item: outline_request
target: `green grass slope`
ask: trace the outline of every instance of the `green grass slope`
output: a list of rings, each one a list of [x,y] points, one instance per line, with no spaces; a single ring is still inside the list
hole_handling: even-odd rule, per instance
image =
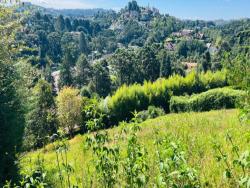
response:
[[[208,187],[230,187],[230,185],[223,177],[224,168],[216,161],[214,151],[212,146],[214,141],[218,141],[222,145],[222,149],[225,151],[231,152],[231,146],[227,144],[225,137],[227,132],[230,131],[236,144],[238,145],[241,152],[249,148],[249,144],[248,142],[250,127],[241,126],[238,117],[238,110],[221,110],[202,113],[194,113],[172,114],[146,121],[141,124],[142,128],[139,134],[140,143],[146,146],[149,155],[148,159],[150,179],[149,180],[148,187],[152,187],[158,172],[157,168],[154,141],[155,137],[154,130],[158,129],[160,133],[159,135],[162,136],[170,134],[178,138],[185,146],[188,159],[188,163],[199,171],[200,177],[203,184],[207,181]],[[82,182],[91,173],[95,174],[93,164],[91,161],[93,157],[90,151],[83,153],[83,147],[86,135],[79,135],[69,141],[68,160],[74,170],[70,173],[70,178],[73,183],[82,187]],[[54,187],[60,187],[56,164],[56,156],[52,145],[47,145],[44,149],[26,154],[21,158],[21,170],[24,172],[29,172],[31,168],[33,168],[38,155],[40,156],[40,159],[44,159],[44,167],[48,172],[48,178],[54,183]],[[120,144],[122,151],[122,155],[125,155],[126,139],[113,144]],[[110,135],[115,136],[119,133],[121,128],[119,127],[108,130]],[[94,179],[93,187],[101,187]],[[89,172],[86,171],[87,167],[89,167]]]

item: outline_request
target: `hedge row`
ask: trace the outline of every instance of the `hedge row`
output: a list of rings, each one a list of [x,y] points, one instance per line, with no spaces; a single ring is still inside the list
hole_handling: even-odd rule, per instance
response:
[[[221,109],[225,108],[223,109],[235,108],[238,101],[245,95],[245,91],[236,90],[228,88],[220,88],[216,89],[213,89],[203,93],[190,96],[175,96],[171,98],[170,105],[170,111],[174,113],[180,112],[197,111],[207,111]]]
[[[223,87],[227,85],[226,75],[226,71],[218,71],[220,72],[213,73],[209,72],[205,73],[197,74],[193,72],[185,77],[175,75],[167,79],[160,79],[153,83],[151,82],[146,82],[142,85],[136,84],[129,86],[124,85],[115,92],[115,94],[108,99],[108,107],[111,118],[113,123],[117,123],[124,120],[129,120],[132,116],[132,112],[137,111],[146,110],[150,106],[162,107],[167,112],[169,112],[169,103],[172,96],[178,96],[187,94],[200,93],[208,90],[214,88]]]

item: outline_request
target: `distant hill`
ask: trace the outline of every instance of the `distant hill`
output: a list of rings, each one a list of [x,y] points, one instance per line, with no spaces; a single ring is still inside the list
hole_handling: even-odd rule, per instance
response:
[[[113,10],[109,10],[97,8],[93,9],[56,9],[48,8],[50,9],[45,9],[47,13],[55,15],[59,15],[75,17],[92,17],[96,15],[96,14],[103,13],[114,12]]]
[[[60,15],[74,17],[92,17],[100,13],[112,13],[116,11],[110,9],[110,10],[98,8],[90,9],[59,9],[49,8],[45,8],[41,6],[35,5],[29,2],[26,2],[22,4],[23,5],[16,10],[20,11],[24,11],[26,10],[35,11],[39,11],[45,14],[50,14],[56,16]]]

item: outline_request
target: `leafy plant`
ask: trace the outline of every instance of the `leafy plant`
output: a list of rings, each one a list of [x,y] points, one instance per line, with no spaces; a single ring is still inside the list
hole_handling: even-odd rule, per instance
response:
[[[215,156],[217,161],[223,164],[224,169],[224,173],[223,175],[224,179],[230,182],[231,186],[238,187],[245,187],[249,188],[250,186],[250,151],[247,150],[241,153],[240,154],[240,149],[238,145],[235,144],[232,134],[229,132],[227,132],[226,137],[227,142],[231,147],[231,152],[225,152],[221,144],[215,141],[213,144],[214,151],[216,152],[216,156]]]
[[[84,132],[91,131],[95,131],[100,129],[104,127],[104,121],[106,117],[104,113],[101,110],[99,106],[99,102],[98,99],[94,98],[93,99],[83,98],[83,107],[81,113],[83,121],[83,124],[82,129]]]
[[[101,185],[108,188],[113,187],[118,183],[119,161],[120,163],[120,150],[119,146],[111,146],[111,141],[112,141],[109,137],[108,133],[106,131],[104,132],[99,132],[95,133],[95,135],[91,137],[87,137],[86,142],[86,147],[88,147],[84,149],[91,148],[95,157],[93,161],[94,162],[98,180],[100,185]]]
[[[53,139],[58,139],[54,142],[52,142],[53,148],[56,155],[56,165],[59,177],[59,179],[61,187],[64,187],[64,177],[65,179],[64,173],[66,176],[66,183],[67,187],[71,187],[72,185],[70,178],[72,172],[74,172],[74,169],[68,160],[68,154],[69,146],[68,142],[64,136],[63,131],[57,133],[59,134],[54,134],[53,137]]]
[[[39,154],[35,162],[35,168],[33,169],[29,169],[29,172],[22,174],[22,177],[19,183],[13,185],[12,182],[6,182],[6,185],[5,183],[4,188],[12,188],[10,187],[19,188],[42,188],[51,187],[51,185],[47,177],[47,173],[44,167],[44,159],[40,157],[40,155]]]
[[[147,151],[145,147],[139,143],[137,132],[141,130],[141,129],[138,123],[139,122],[137,113],[134,113],[134,116],[132,125],[128,131],[128,140],[126,152],[126,159],[125,157],[123,166],[125,179],[126,183],[126,187],[143,187],[148,183],[149,177],[148,171],[149,167],[147,161],[148,152]]]
[[[139,112],[138,115],[139,118],[143,121],[147,120],[148,119],[152,119],[157,117],[162,116],[165,114],[165,111],[161,108],[153,106],[149,106],[147,110]]]
[[[157,178],[156,187],[178,187],[182,188],[191,187],[196,188],[201,186],[197,170],[191,167],[190,166],[187,161],[187,157],[184,151],[180,142],[181,141],[174,141],[173,137],[169,135],[165,136],[164,138],[160,138],[157,131],[156,132],[156,137],[155,142],[157,159],[159,171],[160,172]]]

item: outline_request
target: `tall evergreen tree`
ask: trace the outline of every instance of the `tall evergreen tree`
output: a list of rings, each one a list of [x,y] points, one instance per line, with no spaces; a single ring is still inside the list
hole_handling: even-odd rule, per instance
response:
[[[18,17],[12,9],[5,6],[0,5],[0,18],[1,22],[0,31],[1,40],[0,51],[0,187],[2,187],[6,180],[12,180],[14,183],[17,179],[18,170],[16,160],[17,154],[20,150],[22,143],[23,132],[25,120],[24,117],[24,104],[23,95],[21,89],[19,85],[20,76],[17,71],[17,68],[12,61],[12,57],[15,55],[12,50],[11,45],[14,44],[14,40],[13,36],[19,26],[18,22],[14,19]],[[7,3],[2,1],[1,3]]]
[[[108,64],[106,60],[104,60],[100,62],[95,63],[93,67],[93,81],[95,89],[95,92],[98,93],[101,97],[105,97],[108,96],[111,90],[111,81],[109,71]]]
[[[84,54],[82,54],[78,59],[77,63],[76,64],[76,76],[75,81],[77,86],[80,88],[85,85],[89,85],[88,84],[91,78],[91,67]]]
[[[18,93],[17,94],[17,89],[16,82],[18,78],[14,66],[9,62],[3,62],[0,58],[0,187],[2,187],[6,180],[15,180],[16,175],[18,171],[15,163],[16,157],[16,152],[20,151],[22,140],[23,131],[24,125],[24,112],[20,101],[20,97]]]
[[[73,83],[72,75],[71,73],[71,69],[70,65],[72,61],[72,58],[69,52],[66,52],[65,56],[64,57],[63,61],[60,68],[60,73],[59,88],[63,88],[65,86],[71,86]]]
[[[137,74],[137,70],[138,70],[136,66],[137,59],[135,51],[130,49],[118,49],[112,56],[110,59],[110,64],[113,72],[116,78],[116,83],[117,87],[119,87],[124,84],[128,84],[127,85],[137,82],[138,82],[138,77],[141,75]]]
[[[47,136],[51,136],[52,134],[56,132],[56,110],[55,103],[53,95],[52,86],[46,81],[42,79],[40,79],[34,88],[33,91],[32,101],[32,105],[30,113],[29,112],[27,120],[28,118],[27,126],[25,129],[25,141],[26,147],[34,148],[39,147],[40,147],[44,144],[46,144]]]
[[[84,33],[82,32],[81,31],[79,42],[79,47],[80,53],[87,54],[88,52],[88,48],[86,38]]]
[[[169,55],[168,54],[165,49],[161,50],[157,55],[157,60],[159,61],[160,65],[160,75],[158,76],[163,77],[169,77],[171,74],[171,59]]]
[[[211,61],[211,57],[209,52],[207,51],[203,54],[201,62],[201,70],[205,72],[208,72],[206,71],[211,70],[211,65],[212,67]]]
[[[55,23],[55,27],[56,31],[61,32],[63,32],[65,28],[65,21],[62,15],[58,16],[58,17]]]
[[[157,61],[157,59],[153,49],[151,47],[147,46],[143,48],[139,53],[138,59],[139,59],[138,63],[138,67],[141,72],[141,76],[140,79],[142,79],[141,81],[147,80],[154,81],[159,77],[160,72],[160,68],[159,61]]]
[[[48,45],[47,54],[50,59],[55,63],[60,63],[62,54],[61,43],[61,37],[59,33],[57,32],[53,32],[51,33],[47,36],[48,40]]]
[[[78,26],[79,26],[79,21],[76,19],[74,19],[72,25],[73,32],[74,31],[76,31]]]
[[[68,32],[71,32],[72,31],[72,27],[71,22],[69,18],[66,18],[65,21],[65,27]]]

